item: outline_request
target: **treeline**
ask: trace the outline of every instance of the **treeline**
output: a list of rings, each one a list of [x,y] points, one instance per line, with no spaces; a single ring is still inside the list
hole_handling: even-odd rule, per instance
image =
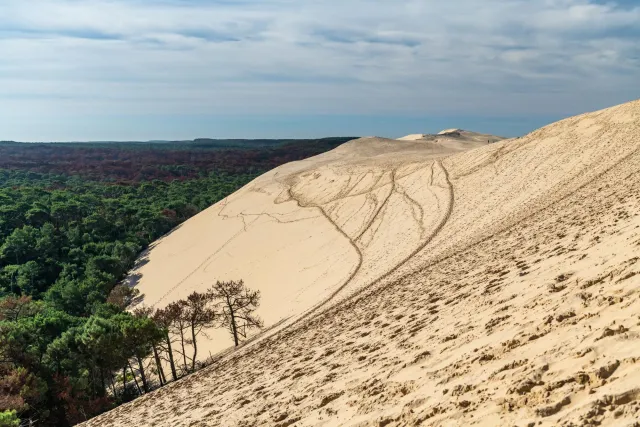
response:
[[[111,288],[132,265],[138,253],[150,243],[184,221],[252,180],[256,175],[237,175],[215,174],[196,181],[164,183],[159,181],[132,186],[115,186],[72,179],[4,171],[0,173],[0,236],[0,294],[27,295],[50,302],[68,313],[79,315],[89,312],[92,303],[105,300]],[[77,292],[72,289],[78,287],[91,288],[91,292]]]
[[[229,195],[271,167],[329,150],[350,138],[303,142],[283,142],[272,146],[236,149],[212,147],[217,141],[204,140],[189,144],[38,144],[0,143],[0,427],[36,422],[37,426],[64,426],[83,421],[197,368],[199,336],[211,327],[226,327],[237,345],[250,328],[262,325],[253,313],[260,295],[245,288],[241,282],[218,284],[204,294],[195,294],[158,311],[127,310],[141,298],[130,289],[119,285],[139,255],[149,244],[197,213]]]
[[[132,144],[110,143],[89,144],[85,143],[26,143],[0,142],[0,169],[20,170],[48,174],[77,175],[86,179],[124,183],[160,180],[167,182],[200,178],[212,172],[232,174],[262,173],[288,162],[304,159],[332,149],[353,138],[326,138],[314,140],[279,140],[235,141],[197,140],[193,142],[177,143],[138,143]]]
[[[259,306],[259,292],[249,290],[242,281],[217,282],[205,293],[194,292],[185,299],[174,302],[165,308],[156,310],[143,308],[127,312],[140,298],[135,289],[120,285],[113,289],[106,303],[101,305],[87,318],[75,318],[27,296],[9,296],[0,301],[0,356],[0,426],[18,425],[21,421],[28,425],[72,425],[86,420],[117,405],[149,392],[198,369],[198,339],[208,328],[226,327],[237,346],[249,329],[262,327],[262,321],[253,313]],[[42,325],[54,338],[46,344],[38,339],[43,332]]]
[[[254,314],[260,303],[260,292],[248,289],[242,280],[223,282],[219,281],[204,293],[193,292],[186,299],[173,302],[161,309],[141,308],[132,311],[136,319],[151,320],[156,330],[149,329],[147,333],[138,335],[138,344],[148,343],[135,357],[136,368],[128,362],[123,366],[122,383],[120,400],[126,400],[131,394],[127,389],[127,366],[130,371],[138,394],[144,393],[194,371],[198,368],[198,338],[212,328],[226,328],[236,347],[246,337],[249,330],[263,327],[261,319]],[[141,298],[136,289],[121,285],[117,285],[106,302],[125,310],[136,304]],[[148,371],[157,376],[157,380],[149,379]],[[113,396],[118,397],[116,387],[112,387]],[[167,366],[170,375],[164,373]],[[137,379],[140,378],[141,387]]]
[[[143,360],[163,330],[153,319],[126,312],[113,290],[133,264],[139,252],[180,223],[249,182],[255,175],[214,174],[197,180],[166,182],[156,181],[133,185],[115,185],[85,181],[80,178],[0,170],[0,313],[0,415],[7,416],[2,410],[16,411],[15,415],[27,420],[38,420],[38,425],[64,426],[78,422],[132,398],[140,392],[130,387],[141,372],[138,360]],[[114,388],[113,375],[115,367],[120,373],[116,382],[124,381],[125,388]],[[145,381],[141,381],[140,391],[146,390]],[[134,361],[123,373],[123,363],[127,364]]]

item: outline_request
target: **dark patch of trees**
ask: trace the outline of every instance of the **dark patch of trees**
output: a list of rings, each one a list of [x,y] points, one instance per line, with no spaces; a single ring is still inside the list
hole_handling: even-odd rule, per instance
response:
[[[288,142],[262,146],[258,142],[250,149],[233,147],[233,141],[215,147],[216,142],[201,140],[185,146],[178,144],[36,144],[0,143],[0,421],[8,425],[32,421],[41,426],[65,426],[78,423],[197,369],[198,340],[211,327],[227,327],[237,345],[248,329],[262,324],[253,314],[260,296],[238,283],[217,284],[206,294],[194,294],[159,311],[129,310],[142,297],[128,286],[118,286],[139,255],[149,244],[187,219],[240,188],[269,167],[329,150],[347,139]]]
[[[87,179],[125,183],[161,180],[166,182],[199,178],[212,172],[232,174],[262,173],[288,162],[304,159],[332,149],[353,138],[326,138],[313,140],[214,140],[200,139],[193,142],[171,143],[0,143],[0,168],[50,174],[77,175]]]
[[[86,181],[73,177],[35,174],[30,172],[0,170],[0,328],[0,413],[9,417],[13,410],[21,420],[38,420],[38,425],[67,425],[83,421],[153,388],[156,377],[162,385],[166,380],[159,357],[166,343],[167,332],[164,326],[145,315],[133,315],[124,311],[141,297],[129,288],[115,286],[132,267],[140,251],[183,221],[249,182],[255,175],[214,174],[192,181],[156,182],[120,186]],[[188,336],[191,340],[200,333],[199,324],[204,318],[195,301],[183,307],[186,325],[194,325]],[[186,369],[195,369],[195,354]]]

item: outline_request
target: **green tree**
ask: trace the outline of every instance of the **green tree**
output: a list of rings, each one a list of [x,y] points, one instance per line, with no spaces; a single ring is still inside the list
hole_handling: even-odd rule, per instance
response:
[[[5,410],[4,412],[0,412],[0,427],[19,427],[20,423],[20,419],[18,418],[15,410]]]
[[[116,317],[109,319],[97,316],[92,316],[84,325],[78,337],[79,347],[85,357],[91,361],[92,366],[88,367],[91,390],[96,396],[103,397],[106,390],[108,375],[118,368],[123,366],[130,355],[132,350],[125,345],[125,337],[121,325],[123,319]]]
[[[144,366],[144,359],[151,355],[154,346],[162,340],[162,332],[153,321],[153,320],[147,317],[135,317],[129,316],[125,317],[121,316],[121,329],[123,337],[123,345],[136,361],[145,393],[150,390],[149,383]]]
[[[38,202],[33,204],[35,205],[26,212],[24,217],[27,224],[36,227],[40,227],[49,221],[50,221],[50,215],[48,210],[44,204]]]
[[[130,314],[123,312],[139,297],[117,286],[132,267],[141,250],[183,221],[225,197],[260,174],[211,172],[192,165],[171,164],[161,167],[163,177],[181,177],[173,182],[157,180],[141,183],[87,180],[83,177],[0,169],[0,389],[19,391],[0,394],[0,409],[8,408],[2,398],[11,399],[13,407],[25,421],[35,414],[41,426],[67,426],[110,408],[114,399],[125,401],[135,396],[134,383],[140,390],[153,388],[157,373],[160,384],[166,383],[162,365],[168,362],[173,379],[179,378],[174,355],[181,360],[182,372],[194,371],[198,354],[198,337],[213,323],[206,318],[213,307],[192,298],[155,313],[152,320],[147,319],[151,312]],[[6,154],[0,143],[0,164],[23,157]],[[48,167],[58,154],[52,154],[37,167]],[[154,178],[153,171],[146,167],[139,175]],[[47,145],[46,150],[58,150],[52,145]],[[35,389],[38,398],[28,394]],[[91,176],[100,180],[100,172]],[[110,162],[107,167],[119,167]]]
[[[14,229],[12,233],[6,238],[2,246],[0,246],[0,261],[6,264],[11,263],[18,265],[37,258],[38,257],[37,244],[38,232],[33,226],[25,226],[24,227]]]
[[[0,321],[0,360],[8,361],[18,366],[22,366],[34,372],[39,372],[48,345],[69,328],[78,324],[79,320],[63,312],[51,309],[44,309],[33,316],[20,318],[16,321]]]
[[[17,287],[22,295],[28,295],[39,296],[42,291],[46,289],[47,283],[43,264],[35,261],[28,261],[17,269],[15,276],[15,283]]]

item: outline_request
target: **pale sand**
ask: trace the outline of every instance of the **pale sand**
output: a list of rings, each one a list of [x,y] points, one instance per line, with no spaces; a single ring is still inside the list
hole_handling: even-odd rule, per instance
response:
[[[437,134],[439,135],[444,135],[459,132],[462,130],[455,128],[451,128],[453,129],[447,129],[442,131]]]
[[[412,134],[396,139],[399,141],[418,141],[435,143],[436,144],[443,143],[450,148],[457,145],[457,150],[466,150],[476,148],[481,145],[498,142],[506,138],[458,129],[447,129],[435,134]]]
[[[248,287],[261,291],[262,301],[258,313],[267,326],[277,324],[281,327],[294,322],[313,309],[370,284],[421,247],[448,212],[449,191],[442,165],[435,160],[453,153],[487,145],[487,136],[468,132],[464,136],[417,142],[399,141],[370,137],[352,141],[328,153],[280,167],[262,176],[231,196],[193,218],[157,242],[143,257],[129,279],[145,295],[144,305],[161,308],[174,301],[185,298],[193,291],[203,292],[218,280],[244,280]],[[230,346],[233,342],[225,330],[211,330],[199,346],[200,361]]]
[[[443,144],[366,139],[354,141],[315,159],[288,165],[260,178],[224,202],[193,219],[154,247],[140,283],[148,300],[161,304],[199,288],[209,279],[237,275],[265,293],[262,314],[268,324],[291,312],[292,319],[244,347],[223,357],[215,365],[90,421],[87,425],[238,426],[276,426],[533,425],[631,425],[640,418],[640,282],[638,256],[640,246],[640,101],[561,121],[523,137],[452,154]],[[226,258],[218,263],[206,243],[213,233],[223,233],[229,243],[217,252]],[[255,227],[273,230],[236,243]],[[196,271],[162,299],[163,295],[190,271]],[[280,284],[279,290],[266,288],[266,278]],[[241,252],[250,252],[251,261],[236,261]],[[301,313],[315,307],[314,311],[300,319]],[[215,269],[203,271],[210,261]]]
[[[411,141],[420,140],[426,137],[428,137],[428,134],[411,134],[397,139],[400,141]]]

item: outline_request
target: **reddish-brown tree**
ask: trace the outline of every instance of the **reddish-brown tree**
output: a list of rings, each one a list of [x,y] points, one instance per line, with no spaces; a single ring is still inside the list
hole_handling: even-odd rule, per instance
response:
[[[35,308],[32,304],[32,298],[29,296],[8,296],[0,301],[0,320],[15,321],[21,318],[19,317],[32,315]]]

